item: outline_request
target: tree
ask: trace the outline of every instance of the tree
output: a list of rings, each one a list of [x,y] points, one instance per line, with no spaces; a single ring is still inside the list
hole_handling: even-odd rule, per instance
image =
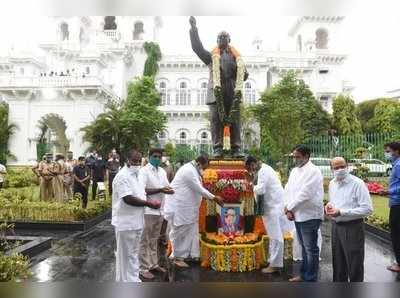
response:
[[[372,122],[374,127],[375,127],[377,132],[384,133],[392,133],[397,132],[400,128],[397,122],[398,116],[400,112],[400,103],[394,100],[386,99],[380,101],[376,106],[374,112],[374,117],[371,122]]]
[[[158,62],[161,60],[162,56],[160,48],[158,44],[153,42],[145,42],[144,45],[144,49],[147,55],[147,59],[146,59],[144,67],[143,76],[154,76],[157,74],[158,70]]]
[[[9,109],[7,104],[1,101],[0,106],[0,163],[5,164],[6,164],[7,160],[7,158],[14,158],[15,160],[15,156],[8,150],[8,145],[9,139],[14,133],[17,128],[18,127],[14,124],[10,124],[9,121]]]
[[[359,103],[356,107],[356,112],[357,118],[359,121],[361,125],[362,131],[365,133],[371,133],[376,132],[376,129],[372,120],[374,118],[375,108],[378,104],[380,102],[386,98],[378,98],[376,99],[370,100]]]
[[[156,134],[164,129],[166,122],[166,116],[156,108],[160,102],[160,96],[155,86],[154,77],[142,77],[129,84],[127,99],[121,102],[111,102],[106,105],[106,111],[98,116],[92,123],[81,129],[84,133],[83,139],[89,142],[93,147],[98,149],[102,154],[106,154],[114,147],[120,152],[126,152],[131,149],[135,148],[143,152],[148,149],[151,140],[155,139]]]
[[[355,104],[353,100],[350,96],[344,95],[338,95],[333,102],[333,126],[339,134],[343,135],[354,134],[359,134],[362,132],[360,123],[357,118],[356,113],[356,109]]]
[[[260,125],[261,133],[261,144],[267,155],[274,161],[278,161],[296,145],[303,142],[306,138],[317,135],[326,134],[330,126],[329,115],[323,109],[314,97],[310,89],[302,80],[297,78],[295,72],[288,72],[280,81],[270,89],[264,92],[261,96],[259,104],[252,108],[254,114]]]

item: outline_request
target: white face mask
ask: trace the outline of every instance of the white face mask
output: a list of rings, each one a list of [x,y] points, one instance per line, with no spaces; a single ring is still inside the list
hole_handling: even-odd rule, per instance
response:
[[[346,168],[342,169],[336,170],[333,171],[334,175],[335,178],[340,181],[345,179],[347,177],[348,173],[348,169]]]

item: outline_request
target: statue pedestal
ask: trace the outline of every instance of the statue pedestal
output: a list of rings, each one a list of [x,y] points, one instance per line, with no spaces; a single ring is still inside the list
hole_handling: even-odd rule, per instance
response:
[[[243,272],[258,269],[267,263],[268,253],[268,240],[261,216],[254,216],[254,196],[249,175],[245,168],[245,162],[241,159],[215,159],[210,161],[210,166],[203,174],[203,185],[213,193],[221,196],[224,200],[224,207],[217,206],[215,202],[203,199],[200,209],[199,221],[201,260],[201,265],[206,268],[211,268],[216,271]],[[285,258],[291,258],[291,235],[285,235]]]

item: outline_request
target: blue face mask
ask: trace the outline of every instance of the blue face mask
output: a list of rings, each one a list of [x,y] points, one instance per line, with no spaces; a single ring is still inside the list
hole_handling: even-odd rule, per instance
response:
[[[151,157],[150,156],[149,162],[150,164],[157,168],[160,165],[161,161],[159,158]]]

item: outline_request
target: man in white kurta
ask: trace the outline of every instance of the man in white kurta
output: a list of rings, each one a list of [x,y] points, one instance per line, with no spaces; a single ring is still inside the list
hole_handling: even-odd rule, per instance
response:
[[[140,167],[141,157],[140,153],[132,150],[128,155],[127,165],[123,167],[114,179],[113,183],[112,206],[112,224],[115,228],[116,238],[116,281],[129,282],[140,282],[139,275],[139,261],[138,252],[139,254],[140,241],[144,223],[144,207],[146,206],[157,209],[161,205],[150,201],[146,201],[146,198],[144,186],[139,182],[138,173]]]
[[[264,273],[273,273],[279,271],[283,266],[284,242],[281,224],[281,218],[284,214],[283,211],[284,207],[283,200],[283,189],[277,174],[273,169],[273,168],[263,163],[259,163],[254,157],[249,156],[246,160],[246,168],[251,174],[258,170],[257,179],[257,184],[253,188],[255,196],[263,196],[264,212],[262,217],[265,228],[269,237],[269,266],[261,271]]]
[[[163,273],[167,271],[158,264],[159,259],[158,252],[158,240],[160,237],[161,228],[163,223],[163,209],[165,194],[172,194],[173,192],[169,185],[169,183],[166,172],[161,166],[162,149],[155,148],[150,150],[149,155],[149,163],[140,169],[139,174],[140,181],[145,187],[148,201],[155,201],[161,203],[161,208],[157,210],[146,207],[144,217],[145,223],[141,239],[140,252],[139,256],[140,260],[140,273],[143,278],[148,279],[153,279],[154,275],[150,271],[154,270]]]
[[[294,220],[297,234],[302,250],[303,257],[300,275],[290,279],[290,281],[317,281],[318,277],[319,261],[318,232],[324,214],[323,199],[324,194],[323,187],[323,177],[320,170],[309,160],[310,156],[310,149],[303,145],[299,145],[293,151],[293,158],[296,166],[291,172],[287,183],[284,190],[285,208],[285,213],[289,220]]]
[[[171,258],[175,258],[175,264],[179,267],[189,267],[183,260],[188,257],[193,250],[198,252],[198,228],[199,208],[203,197],[207,199],[213,200],[222,205],[222,199],[214,195],[202,186],[202,171],[208,167],[208,158],[204,156],[199,156],[196,160],[188,163],[179,168],[171,184],[171,187],[175,193],[166,197],[164,209],[165,219],[168,220],[171,229],[169,237],[172,243],[172,253]],[[197,256],[191,255],[191,257],[199,257]]]

